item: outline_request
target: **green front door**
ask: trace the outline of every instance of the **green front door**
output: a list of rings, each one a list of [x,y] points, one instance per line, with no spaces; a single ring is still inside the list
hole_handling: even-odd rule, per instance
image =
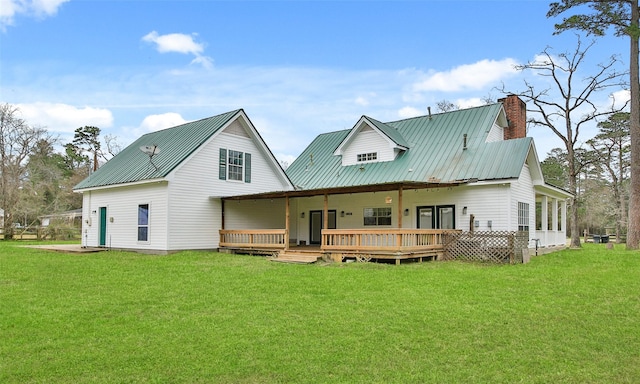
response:
[[[100,207],[99,210],[99,246],[106,246],[107,221],[107,208],[105,207]]]

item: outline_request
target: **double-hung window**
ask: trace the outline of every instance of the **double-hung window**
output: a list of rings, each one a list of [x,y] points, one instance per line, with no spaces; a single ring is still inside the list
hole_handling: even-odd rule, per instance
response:
[[[243,181],[243,169],[244,165],[243,160],[243,152],[232,150],[228,150],[228,179],[230,180]]]
[[[222,180],[243,181],[247,183],[251,183],[251,154],[245,152],[224,148],[220,148],[219,163],[219,179]]]
[[[529,205],[528,203],[518,202],[518,230],[521,231],[529,231]]]

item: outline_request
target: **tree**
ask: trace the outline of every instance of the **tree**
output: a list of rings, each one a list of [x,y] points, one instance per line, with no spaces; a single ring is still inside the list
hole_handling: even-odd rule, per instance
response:
[[[69,167],[65,158],[62,154],[54,152],[57,141],[44,138],[37,142],[29,156],[26,165],[26,171],[21,186],[19,198],[15,212],[29,224],[35,222],[41,215],[61,212],[81,207],[81,196],[72,190],[74,180],[75,171]]]
[[[613,196],[616,215],[616,238],[619,239],[622,234],[622,228],[626,226],[626,218],[628,214],[626,208],[626,197],[624,192],[626,181],[628,177],[630,165],[629,153],[630,135],[629,137],[630,114],[625,112],[620,112],[609,116],[608,120],[598,123],[601,132],[588,142],[599,161],[597,163],[603,172]]]
[[[447,112],[456,110],[460,109],[460,107],[449,100],[444,99],[436,103],[437,109],[440,112]]]
[[[637,0],[621,0],[617,1],[605,0],[564,0],[551,3],[546,17],[556,17],[568,11],[577,9],[582,10],[585,5],[593,11],[588,14],[575,14],[563,19],[561,23],[555,25],[555,34],[572,29],[584,31],[589,35],[602,36],[612,27],[616,36],[628,36],[630,40],[629,80],[630,86],[630,153],[631,159],[629,201],[629,218],[627,232],[627,249],[640,249],[640,88],[639,47],[640,29],[639,25],[640,13],[640,8]]]
[[[567,171],[567,154],[560,148],[553,148],[547,155],[546,159],[541,162],[541,168],[545,182],[560,188],[568,189],[569,185]]]
[[[567,157],[569,192],[575,194],[571,206],[571,247],[581,247],[578,215],[579,198],[577,187],[581,164],[577,161],[580,129],[586,124],[594,122],[597,118],[611,114],[616,110],[600,110],[591,99],[598,93],[612,87],[621,87],[621,79],[625,74],[614,70],[618,60],[614,55],[605,63],[599,65],[595,74],[582,76],[579,70],[589,50],[595,42],[583,47],[579,36],[575,50],[554,56],[549,48],[545,49],[536,61],[517,67],[522,71],[527,70],[534,71],[537,75],[550,78],[550,85],[547,89],[538,90],[531,84],[525,80],[526,90],[516,94],[528,103],[527,111],[531,112],[528,124],[548,128],[563,141]]]
[[[0,104],[0,206],[4,211],[4,239],[11,239],[13,235],[13,224],[15,220],[15,210],[19,200],[21,187],[26,176],[26,160],[38,142],[46,136],[46,129],[29,126],[24,120],[19,117],[19,109],[11,104]]]
[[[101,147],[101,143],[99,139],[100,133],[101,132],[100,128],[93,126],[85,126],[76,129],[74,134],[73,145],[80,150],[79,153],[88,152],[92,154],[93,162],[93,171],[98,170],[98,160],[99,156],[102,156]]]

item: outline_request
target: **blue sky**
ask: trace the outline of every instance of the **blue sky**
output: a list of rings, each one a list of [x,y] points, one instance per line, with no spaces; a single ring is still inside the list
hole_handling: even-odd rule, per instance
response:
[[[352,127],[363,114],[385,122],[425,114],[429,106],[435,111],[437,101],[448,100],[462,107],[481,105],[483,97],[502,98],[495,86],[514,91],[523,91],[525,79],[543,89],[545,79],[515,70],[513,66],[531,61],[549,45],[555,54],[574,49],[577,39],[572,32],[553,37],[554,19],[546,19],[549,1],[532,0],[452,1],[421,0],[405,1],[287,1],[21,0],[0,0],[0,101],[17,105],[28,123],[47,127],[49,131],[60,135],[62,142],[70,141],[76,128],[87,125],[97,126],[126,146],[143,133],[243,108],[278,159],[290,163],[318,134]],[[598,39],[583,67],[586,74],[613,54],[620,55],[622,71],[628,62],[628,40],[610,36]],[[545,128],[532,128],[528,134],[534,138],[541,160],[549,150],[563,143]],[[596,128],[582,132],[583,141],[593,137]],[[604,106],[610,101],[605,93],[596,102]]]

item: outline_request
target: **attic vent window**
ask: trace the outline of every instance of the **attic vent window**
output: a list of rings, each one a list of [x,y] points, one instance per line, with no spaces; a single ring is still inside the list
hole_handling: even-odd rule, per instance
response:
[[[377,160],[377,152],[373,152],[369,153],[357,154],[357,162],[361,162],[372,161]]]

